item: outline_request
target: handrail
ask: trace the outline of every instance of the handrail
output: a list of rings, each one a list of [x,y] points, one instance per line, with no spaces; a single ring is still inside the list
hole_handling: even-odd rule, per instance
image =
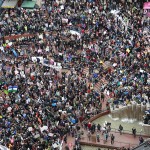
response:
[[[124,133],[127,134],[125,133],[132,134],[132,131],[128,130],[124,130],[123,128],[122,133]],[[141,135],[142,134],[143,136],[143,133],[145,137],[146,135],[144,131],[138,132],[137,130],[136,135]],[[111,128],[111,131],[118,132],[119,132],[119,127],[118,129],[114,128]]]
[[[106,148],[107,146],[110,147],[110,146],[116,148],[124,147],[129,148],[133,147],[131,148],[138,146],[138,144],[133,144],[126,142],[120,142],[115,140],[113,145],[112,143],[111,145],[111,140],[107,140],[107,141],[102,138],[100,138],[100,141],[103,141],[104,144],[103,144],[99,142],[98,143],[96,139],[96,142],[92,142],[92,140],[90,141],[89,142],[88,137],[82,136],[80,142],[82,145],[82,142],[87,143],[91,145],[99,144],[100,145],[105,145]],[[82,138],[88,139],[83,141],[82,141]],[[97,137],[95,136],[94,136],[95,138]],[[115,143],[117,143],[117,147],[116,144]],[[122,143],[122,147],[121,145]]]

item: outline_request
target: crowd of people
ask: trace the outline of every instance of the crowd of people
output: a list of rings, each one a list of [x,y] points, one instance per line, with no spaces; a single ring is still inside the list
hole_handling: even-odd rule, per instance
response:
[[[64,0],[60,1],[56,0],[51,1],[46,0],[42,7],[38,9],[28,10],[20,8],[10,9],[3,9],[1,14],[0,29],[0,78],[0,104],[0,133],[1,144],[5,145],[12,150],[20,149],[25,150],[42,150],[57,149],[61,145],[63,139],[67,144],[66,134],[71,134],[76,137],[79,130],[78,123],[102,111],[102,105],[105,95],[112,97],[114,105],[120,101],[126,104],[133,100],[144,103],[149,103],[149,47],[149,40],[146,34],[148,29],[148,20],[142,18],[141,3],[135,3],[118,0],[110,2],[107,0],[102,1],[92,0],[72,1]],[[99,81],[103,83],[97,92],[94,87]],[[74,144],[78,145],[78,139],[77,137]],[[109,103],[105,103],[108,110],[109,108]],[[16,34],[21,36],[15,39]],[[77,145],[74,149],[80,149]],[[87,73],[83,71],[87,68]]]

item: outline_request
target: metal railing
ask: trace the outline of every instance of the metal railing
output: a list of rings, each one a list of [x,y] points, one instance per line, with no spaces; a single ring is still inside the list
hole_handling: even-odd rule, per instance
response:
[[[122,130],[122,134],[133,134],[132,131],[128,130]],[[138,130],[136,133],[137,136],[145,135],[147,134],[143,131],[139,132]],[[119,129],[113,128],[111,128],[111,132],[120,133]]]
[[[85,146],[86,144],[90,146],[95,145],[95,146],[98,145],[102,147],[107,147],[111,149],[112,148],[123,148],[121,147],[128,148],[134,148],[138,146],[138,144],[133,144],[126,142],[120,142],[116,140],[114,140],[113,144],[111,144],[111,140],[107,140],[107,141],[102,138],[99,139],[99,143],[97,140],[92,140],[91,138],[89,141],[88,137],[86,137],[82,136],[80,141],[81,145],[84,143]],[[96,136],[94,136],[95,138],[96,139]],[[84,140],[81,140],[83,139],[84,137]]]

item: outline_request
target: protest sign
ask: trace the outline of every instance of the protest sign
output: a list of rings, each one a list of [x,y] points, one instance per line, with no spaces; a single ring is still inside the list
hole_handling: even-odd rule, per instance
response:
[[[62,18],[62,23],[68,23],[68,19]]]
[[[149,18],[150,16],[150,2],[145,2],[143,6],[144,11],[144,15],[148,16]]]
[[[43,57],[41,56],[39,57],[32,57],[32,61],[35,62],[42,63],[43,65]]]

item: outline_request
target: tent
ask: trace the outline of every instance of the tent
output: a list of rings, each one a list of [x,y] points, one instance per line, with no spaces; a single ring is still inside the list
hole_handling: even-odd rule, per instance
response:
[[[23,1],[23,2],[21,6],[22,8],[26,8],[31,9],[35,7],[36,1],[30,1],[27,0]]]
[[[15,8],[17,6],[18,0],[10,0],[12,1],[8,0],[5,0],[2,5],[1,7],[4,8]]]

